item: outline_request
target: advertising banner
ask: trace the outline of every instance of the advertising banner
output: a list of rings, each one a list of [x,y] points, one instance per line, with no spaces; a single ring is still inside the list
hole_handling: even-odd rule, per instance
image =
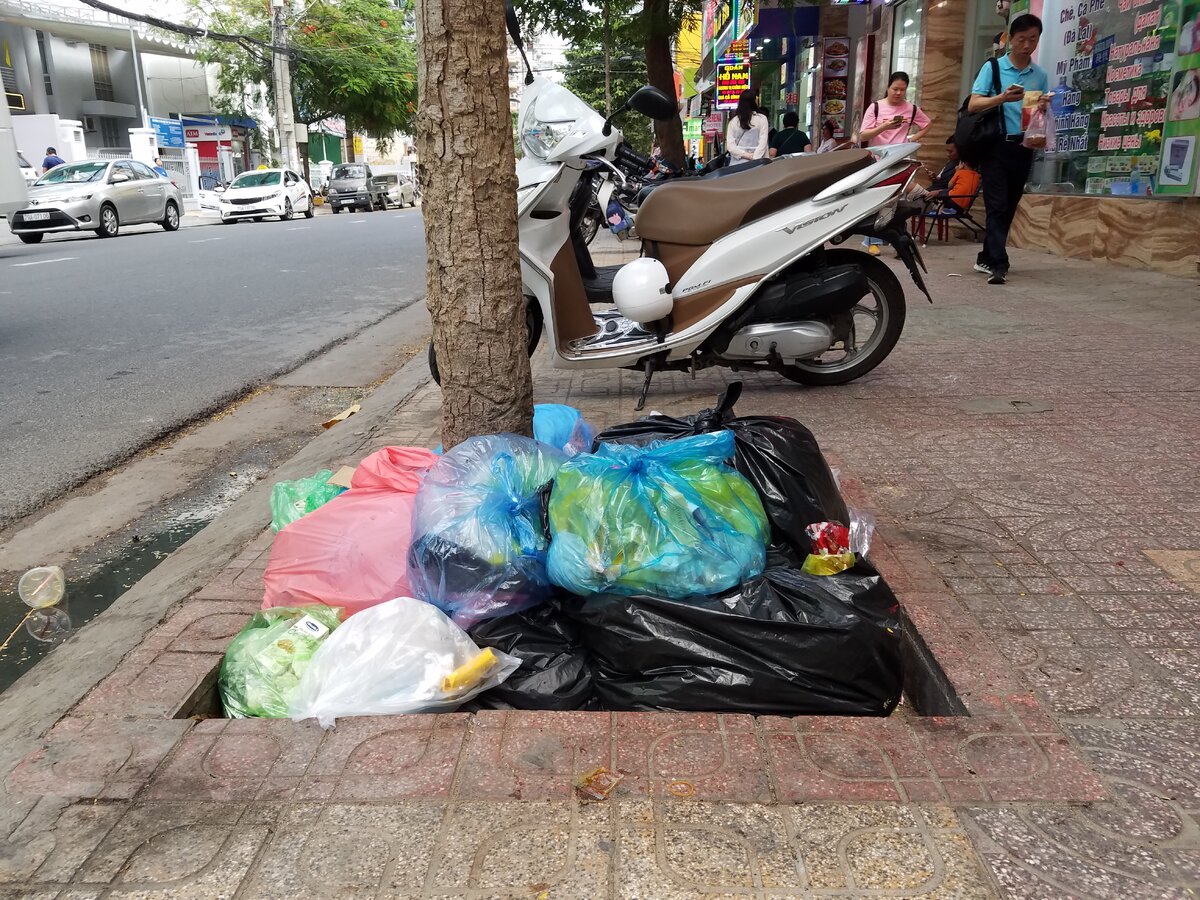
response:
[[[1035,0],[1014,5],[1013,12],[1032,11],[1043,19],[1045,30],[1035,61],[1049,73],[1057,144],[1045,157],[1051,168],[1040,169],[1056,190],[1124,196],[1196,194],[1197,140],[1200,136],[1200,0]]]
[[[749,63],[744,61],[722,64],[717,66],[716,92],[716,110],[731,110],[736,108],[740,95],[750,87],[751,71]]]

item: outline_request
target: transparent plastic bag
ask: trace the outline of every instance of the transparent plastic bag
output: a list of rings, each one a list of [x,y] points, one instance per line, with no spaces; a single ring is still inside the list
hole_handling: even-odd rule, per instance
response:
[[[1032,113],[1022,141],[1023,146],[1031,149],[1053,151],[1055,148],[1056,140],[1054,119],[1052,113],[1036,107]]]
[[[272,513],[272,528],[276,533],[289,524],[312,512],[343,492],[344,488],[327,483],[334,473],[328,469],[319,471],[311,477],[290,481],[277,482],[272,489],[270,497],[270,505]]]
[[[548,599],[552,591],[545,563],[549,540],[544,523],[542,490],[555,476],[567,457],[560,451],[531,439],[513,435],[473,437],[449,451],[431,468],[416,498],[407,573],[414,594],[446,612],[460,627],[467,628],[482,620],[532,607]]]
[[[297,721],[315,717],[323,728],[331,728],[339,717],[446,711],[501,683],[521,664],[518,659],[491,648],[481,650],[465,633],[437,608],[412,598],[397,598],[356,614],[325,640],[306,669],[290,705],[290,717]]]
[[[280,607],[257,612],[229,644],[219,670],[218,688],[226,715],[231,718],[258,717],[287,717],[290,700],[300,682],[301,676],[322,641],[339,626],[339,609],[318,605],[302,607]]]
[[[725,463],[734,453],[734,435],[728,431],[719,431],[641,447],[603,444],[594,455],[580,455],[561,468],[550,496],[549,516],[552,539],[548,559],[549,576],[558,585],[580,595],[605,592],[630,595],[643,593],[670,598],[722,592],[764,571],[769,527],[761,501],[748,480]]]
[[[535,439],[563,451],[569,458],[590,450],[595,434],[593,427],[586,421],[578,410],[570,406],[559,404],[537,404],[534,410],[533,427]]]

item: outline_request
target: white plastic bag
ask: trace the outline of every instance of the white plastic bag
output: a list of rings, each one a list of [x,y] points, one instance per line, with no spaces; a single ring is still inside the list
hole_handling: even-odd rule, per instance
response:
[[[482,692],[500,684],[520,665],[519,659],[492,649],[482,650],[438,608],[416,599],[398,598],[358,612],[335,630],[315,652],[298,685],[288,712],[294,721],[315,717],[323,728],[332,728],[336,717],[378,715],[451,710]]]

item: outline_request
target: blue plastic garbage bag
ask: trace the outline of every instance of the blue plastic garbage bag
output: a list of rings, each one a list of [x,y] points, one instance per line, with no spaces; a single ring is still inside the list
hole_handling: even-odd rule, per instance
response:
[[[570,457],[589,451],[596,432],[578,410],[570,406],[559,404],[537,404],[534,409],[533,428],[535,439],[541,442],[562,450]]]
[[[567,458],[560,450],[516,434],[470,438],[444,455],[429,471],[415,501],[408,567],[410,584],[416,596],[441,608],[464,630],[483,620],[537,606],[553,592],[546,570],[546,553],[549,541],[544,522],[544,489]]]
[[[723,592],[763,572],[769,527],[761,501],[749,482],[725,462],[734,454],[734,435],[726,430],[668,442],[655,442],[644,448],[603,444],[594,455],[579,455],[559,469],[548,506],[551,541],[547,564],[552,582],[579,595],[605,592],[626,595],[646,594],[674,599]]]
[[[570,406],[559,404],[537,404],[534,409],[533,428],[535,440],[565,452],[570,457],[589,450],[595,438],[595,430],[591,424],[586,421],[578,410]],[[443,455],[444,449],[440,443],[434,451],[437,455]]]

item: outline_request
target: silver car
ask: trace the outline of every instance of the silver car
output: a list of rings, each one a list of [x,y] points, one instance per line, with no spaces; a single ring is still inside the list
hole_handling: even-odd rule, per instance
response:
[[[372,181],[384,188],[385,192],[386,204],[398,207],[415,206],[415,190],[410,180],[406,176],[393,173],[386,173],[372,177]]]
[[[87,160],[58,166],[40,177],[29,189],[29,203],[9,218],[11,230],[25,243],[38,243],[46,233],[92,230],[102,237],[115,237],[122,225],[157,223],[169,232],[178,229],[184,207],[182,193],[169,178],[161,176],[148,166],[132,159],[115,160]]]

